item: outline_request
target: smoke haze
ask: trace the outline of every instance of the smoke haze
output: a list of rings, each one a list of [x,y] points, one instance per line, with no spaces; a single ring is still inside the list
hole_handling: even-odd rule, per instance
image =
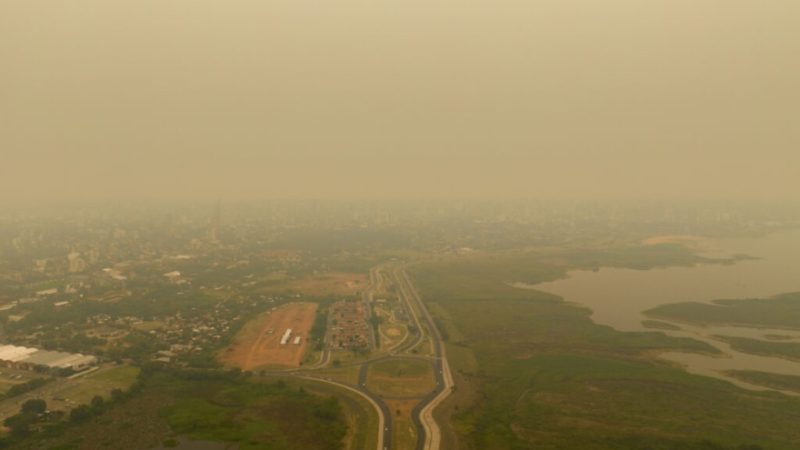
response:
[[[797,198],[800,188],[800,2],[733,0],[418,1],[286,0],[220,2],[207,0],[111,2],[106,0],[52,1],[11,0],[0,3],[0,202],[58,199],[477,196],[610,197],[651,196],[678,197]]]

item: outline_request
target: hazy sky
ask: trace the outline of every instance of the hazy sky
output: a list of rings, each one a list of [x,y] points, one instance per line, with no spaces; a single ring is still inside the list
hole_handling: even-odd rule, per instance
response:
[[[479,195],[552,196],[700,196],[797,197],[800,193],[800,0],[231,0],[70,0],[4,0],[0,2],[0,202],[65,198],[361,196]]]

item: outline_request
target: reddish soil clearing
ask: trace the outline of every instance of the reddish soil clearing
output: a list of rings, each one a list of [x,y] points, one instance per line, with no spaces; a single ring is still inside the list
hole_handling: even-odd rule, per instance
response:
[[[246,324],[236,337],[233,344],[219,355],[219,359],[228,367],[237,367],[245,371],[267,366],[299,367],[304,353],[308,345],[310,330],[313,324],[317,307],[316,303],[291,303],[261,315]],[[293,330],[287,344],[281,345],[280,341],[287,328]],[[301,336],[300,346],[294,343],[296,336]]]

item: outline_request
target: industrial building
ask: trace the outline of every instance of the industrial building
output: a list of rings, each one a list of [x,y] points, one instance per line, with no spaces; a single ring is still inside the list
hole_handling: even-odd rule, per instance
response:
[[[34,348],[14,346],[15,345],[2,345],[0,348],[0,364],[10,367],[29,369],[42,368],[57,370],[62,369],[70,369],[74,371],[82,371],[98,363],[96,356],[41,350]]]

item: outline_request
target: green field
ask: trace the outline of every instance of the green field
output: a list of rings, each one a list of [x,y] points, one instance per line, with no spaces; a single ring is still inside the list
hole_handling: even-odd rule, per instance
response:
[[[753,327],[772,328],[800,329],[800,293],[789,293],[766,299],[717,300],[712,303],[706,303],[688,302],[662,305],[644,312],[651,317],[703,325],[711,324],[726,325],[740,325]]]
[[[370,367],[370,371],[382,376],[397,377],[401,378],[406,377],[416,377],[423,376],[431,372],[431,364],[426,361],[418,359],[402,359],[394,358],[388,360],[377,362]]]
[[[456,390],[436,414],[447,423],[442,435],[447,449],[487,449],[632,450],[737,449],[741,448],[796,449],[800,438],[800,400],[778,394],[750,392],[718,380],[692,375],[659,361],[652,355],[670,350],[720,353],[709,345],[692,339],[670,337],[660,332],[625,333],[592,323],[589,310],[566,303],[551,294],[511,288],[506,283],[516,280],[534,282],[549,279],[561,269],[545,261],[526,261],[522,267],[518,256],[508,259],[497,255],[474,262],[431,263],[414,267],[412,275],[424,301],[430,299],[446,311],[447,329],[455,328],[464,338],[458,345],[448,344],[449,360],[456,379]],[[739,447],[745,444],[762,447]]]
[[[112,390],[117,389],[126,390],[135,382],[140,369],[132,366],[122,366],[102,368],[92,373],[68,381],[62,387],[47,389],[52,391],[47,400],[51,408],[67,410],[82,404],[88,404],[96,396],[100,396],[106,399],[110,398]]]
[[[420,359],[399,359],[395,358],[374,363],[370,366],[367,379],[367,386],[372,392],[387,398],[410,398],[424,396],[435,388],[435,379],[431,362]]]

